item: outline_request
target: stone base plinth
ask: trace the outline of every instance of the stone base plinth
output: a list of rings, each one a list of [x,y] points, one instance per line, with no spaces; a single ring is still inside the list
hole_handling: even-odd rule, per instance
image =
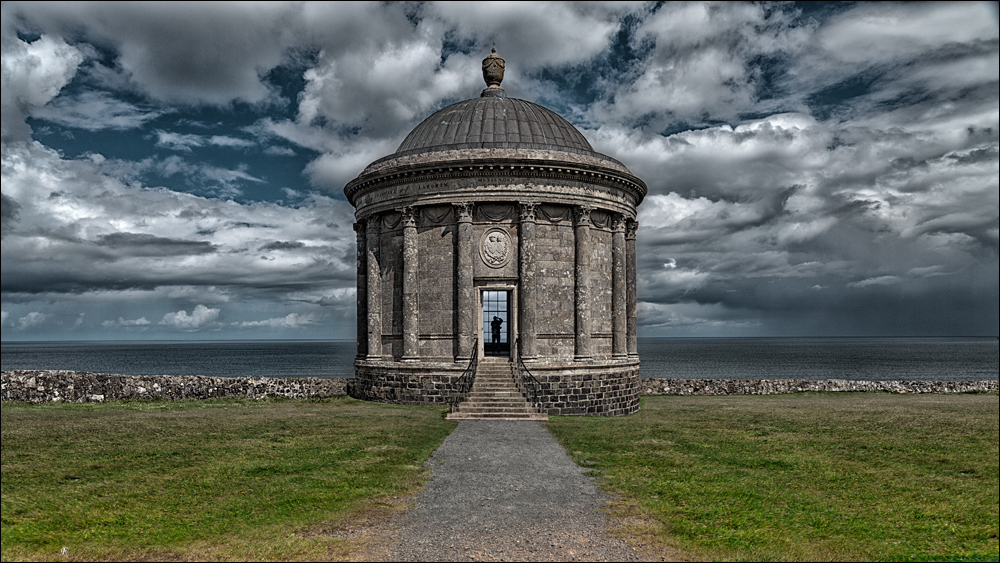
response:
[[[455,389],[458,381],[468,366],[468,363],[375,361],[359,360],[355,362],[355,378],[348,383],[347,392],[349,396],[364,400],[402,404],[445,404]]]
[[[634,360],[600,361],[583,364],[526,363],[527,368],[541,384],[542,394],[542,411],[550,415],[571,415],[616,416],[631,414],[639,410],[640,385],[639,374],[639,362]]]
[[[638,411],[640,393],[639,362],[634,360],[581,362],[566,363],[532,362],[526,365],[541,385],[542,412],[553,415],[577,415],[614,416],[630,414]],[[468,364],[448,363],[379,361],[358,360],[355,364],[355,379],[348,384],[347,394],[358,399],[401,404],[446,404]]]

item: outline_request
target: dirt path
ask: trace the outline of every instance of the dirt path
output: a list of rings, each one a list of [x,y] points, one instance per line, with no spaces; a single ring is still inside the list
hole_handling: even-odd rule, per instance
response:
[[[364,552],[363,558],[390,561],[474,561],[505,560],[564,561],[637,561],[641,556],[623,541],[607,535],[606,531],[612,523],[600,510],[609,500],[567,455],[562,447],[539,423],[508,421],[463,421],[428,461],[433,479],[416,499],[417,507],[391,521]]]

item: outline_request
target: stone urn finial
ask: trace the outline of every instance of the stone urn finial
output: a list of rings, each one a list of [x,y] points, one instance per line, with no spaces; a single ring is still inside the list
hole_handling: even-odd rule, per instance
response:
[[[481,92],[481,97],[505,97],[505,92],[500,86],[504,76],[505,62],[503,58],[496,54],[496,48],[494,44],[491,54],[482,60],[482,71],[484,80],[488,87]]]

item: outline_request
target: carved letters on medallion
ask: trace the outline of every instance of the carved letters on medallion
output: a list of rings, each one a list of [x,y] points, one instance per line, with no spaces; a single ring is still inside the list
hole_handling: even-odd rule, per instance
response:
[[[480,254],[483,261],[486,265],[492,268],[501,268],[505,266],[510,262],[512,254],[512,244],[510,235],[504,229],[495,227],[485,232],[480,242]]]

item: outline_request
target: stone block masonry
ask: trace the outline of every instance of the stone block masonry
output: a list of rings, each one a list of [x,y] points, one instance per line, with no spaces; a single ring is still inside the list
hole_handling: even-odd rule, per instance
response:
[[[142,376],[99,374],[89,372],[17,370],[0,373],[0,400],[37,403],[57,401],[80,402],[99,402],[108,400],[155,399],[201,399],[230,397],[261,398],[327,398],[346,395],[349,386],[369,400],[422,403],[443,402],[447,385],[456,374],[417,377],[399,397],[399,389],[382,389],[351,379],[289,378],[233,378],[194,376]],[[766,395],[808,392],[968,393],[1000,391],[1000,384],[997,380],[953,382],[929,381],[857,381],[833,379],[825,380],[725,380],[640,378],[637,384],[640,395]],[[549,395],[548,414],[622,414],[635,411],[637,404],[626,376],[622,385],[608,387],[610,380],[595,373],[572,377],[540,373],[543,385]],[[569,381],[579,376],[583,381]]]

